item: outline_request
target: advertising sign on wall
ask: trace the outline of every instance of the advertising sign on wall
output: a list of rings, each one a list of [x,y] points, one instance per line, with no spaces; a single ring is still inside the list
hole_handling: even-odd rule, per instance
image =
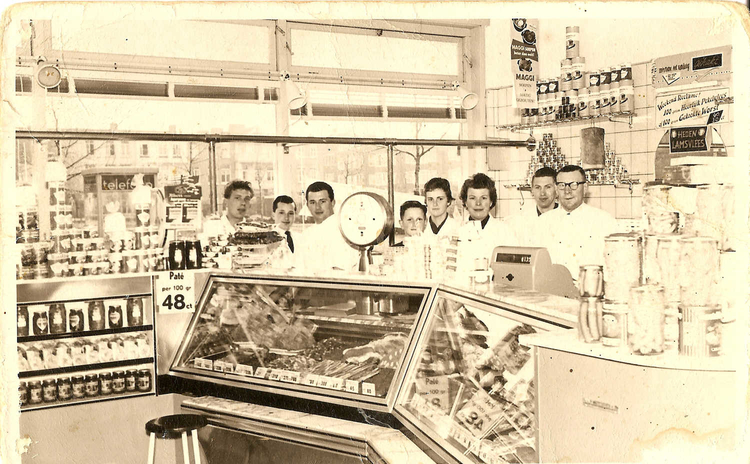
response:
[[[726,112],[721,104],[730,98],[728,88],[712,88],[657,96],[655,101],[656,123],[656,128],[664,128],[673,126],[696,125],[708,125],[726,121]]]
[[[538,20],[520,18],[512,19],[510,56],[511,62],[511,71],[514,78],[514,107],[523,108],[535,108],[537,104],[537,91],[536,84],[539,74],[539,62],[537,46],[538,32]]]
[[[715,48],[657,58],[653,63],[652,72],[652,83],[655,88],[674,87],[694,83],[729,79],[731,75],[731,46],[726,46]]]

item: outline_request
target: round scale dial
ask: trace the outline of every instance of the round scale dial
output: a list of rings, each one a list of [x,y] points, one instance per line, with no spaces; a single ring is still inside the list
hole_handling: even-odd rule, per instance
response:
[[[342,235],[350,245],[358,247],[366,247],[382,242],[393,227],[393,216],[387,201],[379,195],[368,192],[359,192],[348,197],[341,206],[339,215],[340,221],[340,228]]]

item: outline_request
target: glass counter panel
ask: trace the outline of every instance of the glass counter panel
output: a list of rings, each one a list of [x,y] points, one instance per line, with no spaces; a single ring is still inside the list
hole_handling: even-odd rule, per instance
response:
[[[535,433],[534,366],[530,349],[519,344],[518,335],[551,330],[550,324],[444,292],[439,291],[395,408],[430,438],[463,462],[527,462],[536,460]]]
[[[182,368],[208,370],[231,375],[233,380],[261,379],[322,389],[328,394],[334,390],[380,398],[386,397],[403,362],[419,312],[429,288],[405,288],[391,289],[375,286],[297,284],[293,281],[269,283],[230,278],[212,280],[204,292],[190,334],[183,344],[176,366]]]

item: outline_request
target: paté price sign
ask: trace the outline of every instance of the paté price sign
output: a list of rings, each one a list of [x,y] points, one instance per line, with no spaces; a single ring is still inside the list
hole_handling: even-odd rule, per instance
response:
[[[168,271],[157,274],[155,285],[155,295],[159,313],[192,313],[195,309],[194,273],[191,271]]]

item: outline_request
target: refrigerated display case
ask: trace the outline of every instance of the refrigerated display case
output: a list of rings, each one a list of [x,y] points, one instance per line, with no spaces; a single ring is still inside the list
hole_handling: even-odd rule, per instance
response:
[[[368,280],[250,276],[211,273],[196,307],[196,311],[170,369],[170,375],[192,380],[203,380],[236,387],[379,411],[389,411],[393,406],[413,344],[414,337],[435,290],[429,285],[408,285]]]
[[[536,402],[534,384],[534,363],[529,349],[518,342],[519,335],[557,331],[570,326],[564,322],[557,322],[529,311],[510,309],[498,300],[498,293],[489,298],[461,290],[440,286],[427,317],[393,412],[399,420],[445,460],[466,463],[537,462],[536,437]]]

